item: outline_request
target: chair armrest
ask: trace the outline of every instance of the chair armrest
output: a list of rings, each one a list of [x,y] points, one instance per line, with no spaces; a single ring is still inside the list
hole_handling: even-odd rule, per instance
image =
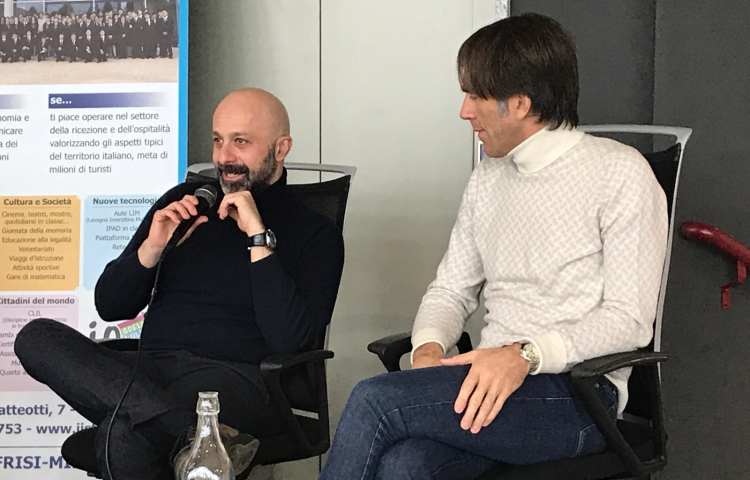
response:
[[[376,354],[379,358],[388,372],[400,371],[400,360],[402,356],[412,351],[411,334],[406,332],[385,337],[370,343],[367,348],[372,353]],[[472,350],[472,346],[470,336],[467,332],[463,332],[456,345],[460,354],[466,353]]]
[[[629,352],[613,354],[591,359],[575,365],[571,371],[571,376],[581,378],[593,378],[597,379],[602,376],[615,370],[626,367],[630,367],[653,363],[667,360],[667,354],[659,352],[633,351]]]
[[[335,354],[331,351],[325,350],[316,350],[294,354],[273,354],[265,358],[260,365],[261,374],[265,377],[272,372],[280,372],[298,364],[325,360],[333,358]]]
[[[118,339],[109,339],[98,341],[96,342],[112,350],[119,351],[137,351],[139,347],[139,339],[135,338],[122,338]]]
[[[404,332],[379,339],[370,343],[367,348],[371,353],[376,354],[379,358],[388,372],[400,371],[399,361],[403,355],[410,352],[412,348],[410,332]]]
[[[587,411],[605,438],[609,447],[616,452],[625,467],[633,477],[640,477],[648,475],[662,468],[666,462],[666,453],[664,447],[667,441],[663,436],[661,403],[657,391],[652,424],[653,431],[660,437],[655,439],[655,450],[656,454],[654,459],[644,462],[636,455],[617,427],[616,420],[612,419],[600,399],[596,387],[596,382],[603,375],[624,367],[653,365],[652,378],[655,383],[659,378],[656,363],[667,360],[667,355],[663,353],[643,351],[634,351],[609,355],[588,360],[573,367],[571,371],[571,380]]]
[[[295,447],[301,459],[319,455],[311,441],[303,430],[295,415],[288,398],[282,386],[281,377],[282,372],[294,366],[306,364],[310,375],[315,379],[313,387],[318,407],[318,432],[327,449],[330,436],[329,427],[326,373],[324,360],[334,358],[334,353],[327,350],[315,350],[293,354],[273,354],[265,358],[260,365],[260,372],[270,396],[270,404],[276,409],[280,420],[285,425],[285,430],[294,440]]]

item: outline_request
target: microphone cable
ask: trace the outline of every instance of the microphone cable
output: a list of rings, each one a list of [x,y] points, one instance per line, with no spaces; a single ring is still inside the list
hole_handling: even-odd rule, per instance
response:
[[[216,201],[217,197],[217,191],[211,184],[206,184],[196,190],[194,195],[199,199],[198,211],[197,215],[180,223],[173,233],[170,239],[160,255],[157,264],[157,268],[153,285],[149,301],[144,315],[143,324],[144,326],[150,312],[152,303],[154,299],[157,289],[158,281],[163,261],[167,255],[179,242],[192,225],[207,209],[212,208]],[[133,372],[127,385],[111,416],[107,429],[105,440],[105,466],[110,480],[114,480],[111,470],[109,454],[110,450],[110,442],[113,424],[117,414],[122,405],[127,394],[133,383],[137,373],[141,356],[142,348],[142,344],[139,338],[136,360]]]
[[[126,396],[134,381],[138,368],[142,351],[140,337],[139,339],[136,360],[131,377],[120,399],[113,412],[108,425],[105,440],[105,464],[109,480],[114,480],[111,470],[109,456],[112,427],[117,414]],[[144,315],[143,326],[150,312],[151,306],[154,299],[157,288],[158,280],[164,256],[159,257],[154,283],[149,301]]]

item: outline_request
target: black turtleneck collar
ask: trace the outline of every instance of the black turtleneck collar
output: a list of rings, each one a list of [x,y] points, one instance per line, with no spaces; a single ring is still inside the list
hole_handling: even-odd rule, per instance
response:
[[[287,192],[287,173],[286,168],[282,167],[282,174],[278,180],[259,193],[254,193],[253,197],[256,203],[262,203],[273,202],[274,200],[279,198]]]

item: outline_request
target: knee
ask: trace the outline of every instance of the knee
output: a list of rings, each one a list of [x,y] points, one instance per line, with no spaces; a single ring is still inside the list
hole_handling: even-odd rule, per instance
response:
[[[353,389],[350,396],[350,401],[359,402],[370,398],[377,393],[376,386],[375,377],[363,380],[357,383]]]
[[[58,322],[50,319],[40,318],[28,322],[16,335],[14,342],[14,353],[26,371],[32,376],[34,368],[34,358],[40,358],[48,349],[49,344],[48,340],[55,337],[55,334],[62,325]]]
[[[59,323],[51,319],[40,318],[32,320],[22,327],[16,335],[14,343],[14,352],[19,359],[25,358],[28,353],[38,352],[40,348],[49,334],[50,329]]]
[[[392,376],[384,374],[359,382],[352,391],[343,414],[342,419],[353,417],[363,421],[378,423],[384,421],[390,412],[397,411],[403,404],[400,393],[402,389],[392,381]],[[386,422],[387,426],[394,427],[398,425]]]
[[[347,404],[347,409],[368,410],[374,410],[379,411],[387,407],[389,395],[388,394],[392,387],[387,380],[387,374],[385,374],[360,381],[353,389]]]
[[[353,389],[351,395],[351,400],[359,402],[368,402],[378,398],[384,398],[389,396],[389,393],[393,391],[394,387],[394,377],[387,373],[360,381]]]

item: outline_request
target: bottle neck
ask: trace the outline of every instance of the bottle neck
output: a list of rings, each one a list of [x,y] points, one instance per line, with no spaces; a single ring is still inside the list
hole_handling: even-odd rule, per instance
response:
[[[218,425],[218,413],[199,413],[198,417],[196,435],[196,439],[203,438],[209,436],[215,436],[218,438],[219,434]]]

